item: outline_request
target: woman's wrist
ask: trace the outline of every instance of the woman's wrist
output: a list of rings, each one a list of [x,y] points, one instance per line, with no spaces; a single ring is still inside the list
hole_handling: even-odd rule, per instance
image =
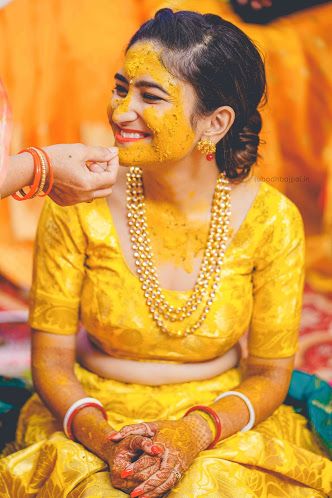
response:
[[[16,191],[11,194],[13,198],[18,201],[24,201],[38,197],[44,197],[50,193],[54,182],[54,174],[50,159],[49,158],[45,151],[37,147],[29,147],[19,152],[20,156],[28,152],[33,157],[33,178],[29,180],[31,172],[27,171],[25,176],[24,173],[28,166],[27,157],[25,156],[19,165],[22,172],[19,176],[21,185],[19,187]],[[29,189],[27,193],[23,187],[27,184],[29,185]],[[18,161],[17,156],[13,162]]]
[[[1,189],[2,197],[5,197],[22,188],[30,185],[33,183],[34,175],[34,162],[32,157],[29,153],[25,152],[23,153],[10,156],[10,166],[9,171],[15,171],[15,175],[11,175],[7,174]]]
[[[192,412],[184,417],[184,420],[189,423],[195,432],[195,433],[199,434],[200,438],[200,442],[201,450],[207,449],[214,439],[214,433],[213,429],[210,425],[209,421],[198,411],[194,411],[196,412]]]
[[[73,432],[77,440],[106,462],[107,463],[112,452],[112,448],[114,444],[109,437],[116,431],[104,418],[101,412],[97,408],[91,407],[85,407],[75,417],[72,424]]]

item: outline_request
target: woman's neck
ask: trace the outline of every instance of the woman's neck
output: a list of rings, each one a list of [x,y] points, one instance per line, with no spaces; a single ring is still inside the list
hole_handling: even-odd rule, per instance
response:
[[[176,163],[168,164],[160,164],[155,168],[143,168],[143,177],[145,197],[147,202],[166,204],[172,205],[173,209],[180,211],[184,214],[210,206],[219,172],[215,163],[207,164],[206,159],[200,157],[197,159],[189,161],[187,158]]]

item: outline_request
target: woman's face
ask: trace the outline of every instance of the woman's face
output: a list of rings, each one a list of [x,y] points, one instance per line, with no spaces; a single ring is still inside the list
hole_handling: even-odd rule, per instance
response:
[[[190,122],[190,118],[195,102],[195,95],[192,86],[179,80],[170,74],[160,60],[160,50],[150,42],[138,42],[129,49],[126,55],[124,66],[115,76],[115,87],[108,110],[109,118],[115,137],[115,144],[119,149],[120,165],[145,165],[177,161],[188,155],[193,149],[196,142],[195,133]]]

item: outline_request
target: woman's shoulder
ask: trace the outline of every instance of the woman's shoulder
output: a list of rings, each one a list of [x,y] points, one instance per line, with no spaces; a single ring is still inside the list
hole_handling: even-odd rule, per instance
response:
[[[258,248],[258,254],[272,251],[276,248],[291,246],[295,244],[303,244],[304,240],[304,228],[302,215],[294,202],[277,188],[266,182],[262,182],[260,186],[260,196],[257,207],[258,208],[256,221],[259,221],[262,229],[260,233]]]
[[[266,222],[273,224],[288,221],[299,223],[303,223],[302,216],[296,204],[285,194],[269,183],[262,181],[261,180],[260,185],[258,204],[258,209],[265,213]]]

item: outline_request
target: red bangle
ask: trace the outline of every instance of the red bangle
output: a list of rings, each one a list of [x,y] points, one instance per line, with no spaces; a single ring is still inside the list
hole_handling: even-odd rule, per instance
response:
[[[197,405],[192,407],[186,412],[184,416],[186,416],[190,413],[198,410],[203,411],[209,415],[212,418],[215,425],[216,430],[216,434],[214,439],[210,444],[207,449],[212,449],[216,445],[219,440],[221,436],[222,430],[222,425],[219,417],[217,413],[211,407],[203,405]]]
[[[53,187],[54,181],[54,173],[53,166],[49,157],[43,149],[36,147],[35,148],[37,149],[43,154],[48,165],[49,176],[48,181],[48,186],[47,191],[42,194],[38,196],[40,197],[44,197],[48,195],[51,191]]]
[[[37,194],[39,187],[41,179],[42,169],[40,160],[37,153],[31,149],[27,148],[20,151],[19,154],[24,152],[28,152],[33,156],[34,162],[34,178],[33,182],[28,193],[25,193],[23,189],[20,190],[22,197],[15,193],[11,195],[15,200],[20,201],[27,200],[33,198]]]
[[[66,422],[65,429],[64,433],[65,432],[68,438],[74,441],[75,441],[75,438],[72,431],[72,425],[74,418],[81,409],[87,407],[93,407],[99,409],[102,413],[105,420],[107,420],[108,419],[106,411],[102,406],[98,404],[91,401],[89,402],[83,403],[75,409],[72,412],[68,418]]]

